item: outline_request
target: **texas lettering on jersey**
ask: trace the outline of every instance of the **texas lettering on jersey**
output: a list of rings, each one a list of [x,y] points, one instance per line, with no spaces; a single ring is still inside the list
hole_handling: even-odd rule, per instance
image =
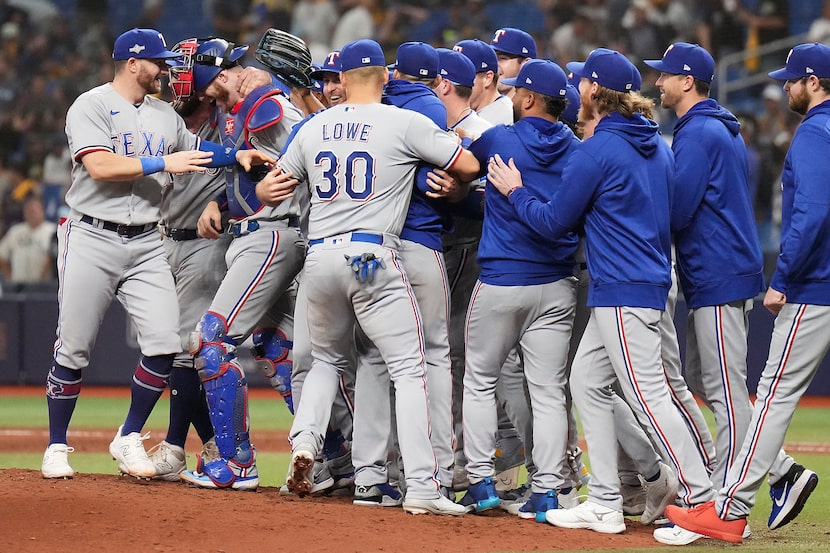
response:
[[[163,135],[157,133],[141,131],[139,133],[129,132],[119,133],[112,136],[113,146],[116,154],[132,157],[137,156],[147,157],[154,156],[162,156],[172,152],[172,146],[167,145],[174,143]]]

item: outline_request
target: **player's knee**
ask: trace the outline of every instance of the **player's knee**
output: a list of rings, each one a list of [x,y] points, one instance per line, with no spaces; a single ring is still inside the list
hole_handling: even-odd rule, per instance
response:
[[[292,363],[289,357],[293,345],[283,332],[276,328],[258,329],[252,336],[253,345],[252,352],[256,365],[265,377],[269,379],[273,387],[285,395],[291,391],[291,381]]]
[[[227,371],[230,363],[235,359],[236,341],[227,335],[228,327],[223,317],[209,311],[202,318],[198,324],[196,330],[190,335],[189,348],[191,355],[195,356],[195,367],[199,373],[201,380],[204,381],[219,377]]]

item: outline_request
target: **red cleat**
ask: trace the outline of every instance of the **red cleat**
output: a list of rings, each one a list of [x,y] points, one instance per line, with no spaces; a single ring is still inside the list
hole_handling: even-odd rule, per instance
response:
[[[742,543],[742,538],[746,523],[746,518],[729,521],[722,520],[718,515],[715,507],[714,500],[689,509],[685,509],[671,505],[667,506],[665,512],[666,517],[676,525],[687,530],[732,543]]]

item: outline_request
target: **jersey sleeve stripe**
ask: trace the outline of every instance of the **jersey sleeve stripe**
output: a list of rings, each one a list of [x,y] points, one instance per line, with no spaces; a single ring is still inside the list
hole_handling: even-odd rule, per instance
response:
[[[82,157],[90,153],[101,151],[105,151],[107,152],[114,153],[113,148],[99,145],[94,146],[90,146],[79,150],[75,153],[74,158],[75,161],[79,161]]]
[[[443,169],[448,169],[452,167],[457,160],[461,157],[463,150],[462,146],[459,145],[450,160],[443,167]]]

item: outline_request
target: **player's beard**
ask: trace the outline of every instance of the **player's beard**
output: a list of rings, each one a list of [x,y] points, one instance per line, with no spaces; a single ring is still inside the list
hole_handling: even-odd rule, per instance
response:
[[[788,98],[788,105],[791,110],[799,114],[804,115],[807,113],[810,102],[810,98],[807,92],[806,87],[802,85],[800,89],[800,92],[794,95],[791,89]]]
[[[596,116],[595,109],[592,96],[589,94],[580,94],[580,108],[578,114],[578,121],[592,121]]]
[[[151,71],[147,69],[142,65],[136,78],[138,84],[145,90],[147,94],[159,94],[161,91],[161,73],[156,67]]]

